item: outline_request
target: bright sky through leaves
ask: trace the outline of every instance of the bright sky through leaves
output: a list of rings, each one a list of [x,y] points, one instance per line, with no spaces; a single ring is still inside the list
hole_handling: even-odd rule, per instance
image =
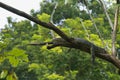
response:
[[[37,10],[41,7],[39,5],[40,1],[43,1],[41,0],[0,0],[0,2],[2,2],[13,7],[23,11],[29,14],[31,9]],[[7,21],[6,17],[7,17],[11,16],[14,20],[15,19],[19,20],[24,19],[24,18],[12,13],[1,8],[0,9],[0,28],[3,28],[6,23],[7,25]]]

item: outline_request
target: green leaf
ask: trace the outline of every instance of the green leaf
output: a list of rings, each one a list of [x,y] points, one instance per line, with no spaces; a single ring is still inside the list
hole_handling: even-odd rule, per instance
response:
[[[34,69],[38,69],[39,68],[39,64],[33,63],[29,65],[29,70],[27,71],[30,71]]]
[[[18,78],[15,72],[13,72],[13,80],[18,80]]]
[[[19,60],[14,57],[10,56],[6,58],[10,59],[9,60],[9,61],[13,67],[17,67],[18,63],[19,65]]]
[[[7,80],[13,80],[13,77],[12,76],[14,75],[10,74],[9,74],[6,79]]]
[[[41,21],[49,22],[50,18],[50,15],[46,14],[47,13],[42,13],[42,15],[37,14],[39,15],[37,15],[38,19],[43,20]]]
[[[84,23],[86,27],[92,27],[93,24],[91,20],[85,20]]]
[[[62,49],[59,47],[55,47],[57,48],[53,48],[52,51],[56,53],[57,52],[58,53],[62,53]]]
[[[62,76],[54,73],[50,75],[47,77],[49,80],[64,80],[64,76]]]
[[[0,78],[5,78],[7,76],[8,72],[7,70],[2,70],[1,75],[0,73]]]
[[[28,55],[25,54],[25,51],[17,48],[13,48],[12,50],[4,54],[8,57],[6,57],[9,61],[10,63],[13,67],[17,67],[19,63],[26,62],[30,61],[28,59]]]
[[[18,80],[18,78],[15,72],[10,73],[7,77],[6,80]]]
[[[2,55],[0,55],[0,63],[2,63],[5,59],[6,58]]]

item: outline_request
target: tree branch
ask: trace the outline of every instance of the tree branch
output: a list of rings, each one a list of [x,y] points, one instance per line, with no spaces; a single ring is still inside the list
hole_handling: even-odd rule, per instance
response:
[[[119,10],[119,6],[117,6],[115,14],[114,25],[112,33],[112,54],[115,58],[117,54],[116,53],[116,45],[115,47],[116,41],[116,36],[117,30],[116,32],[118,25],[118,20]]]
[[[88,53],[91,54],[90,48],[91,50],[91,45],[94,45],[94,51],[95,49],[94,53],[95,51],[95,56],[105,60],[111,63],[116,66],[116,67],[120,69],[120,61],[112,56],[107,53],[109,52],[105,51],[105,49],[99,47],[86,40],[79,38],[70,38],[64,33],[59,29],[52,24],[50,23],[46,23],[39,20],[23,12],[9,6],[1,2],[0,3],[0,7],[1,7],[9,11],[21,16],[26,18],[46,28],[50,29],[54,31],[60,36],[62,37],[60,38],[53,39],[53,41],[41,44],[42,45],[48,44],[48,47],[46,48],[50,49],[55,47],[60,46],[71,48],[80,49],[80,50]],[[37,43],[35,44],[36,43],[32,44],[30,45],[37,45]]]
[[[95,56],[99,58],[103,59],[111,63],[116,66],[116,67],[120,69],[120,61],[114,57],[110,55],[109,54],[106,50],[105,52],[105,49],[101,48],[86,40],[79,38],[75,38],[71,41],[73,41],[73,43],[70,43],[61,38],[57,38],[53,39],[51,42],[47,42],[48,45],[47,46],[48,49],[54,48],[60,46],[71,48],[80,49],[80,50],[88,53],[91,54],[91,45],[95,46],[94,47]],[[41,45],[46,45],[46,43],[41,43],[43,44]],[[38,45],[36,46],[40,45],[42,44],[34,44],[34,45]]]
[[[5,4],[1,2],[0,3],[0,7],[1,7],[11,12],[23,17],[29,19],[29,20],[34,22],[46,28],[50,29],[54,31],[60,36],[64,39],[69,42],[71,42],[71,40],[68,36],[55,26],[51,23],[46,23],[39,20],[31,16],[24,12],[14,8]]]
[[[113,24],[107,11],[106,6],[103,0],[99,0],[99,1],[103,8],[105,14],[109,22],[109,24],[112,30],[113,30]]]
[[[56,2],[53,10],[51,14],[50,21],[53,25],[54,24],[53,17],[55,12],[58,5],[58,3]],[[55,35],[53,31],[51,30],[50,30],[52,38],[54,39],[55,37]]]
[[[89,15],[94,27],[96,30],[97,34],[98,34],[101,41],[104,47],[105,45],[104,40],[96,24],[92,16],[92,14],[91,14],[89,9],[87,0],[84,0],[85,4],[87,10]]]

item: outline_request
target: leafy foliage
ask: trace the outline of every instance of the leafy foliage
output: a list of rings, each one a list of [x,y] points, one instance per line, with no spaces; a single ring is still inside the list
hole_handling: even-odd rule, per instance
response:
[[[6,25],[4,29],[1,30],[0,35],[0,69],[1,73],[0,75],[0,79],[13,80],[66,80],[114,80],[119,80],[120,76],[117,74],[117,70],[113,65],[106,62],[97,58],[96,58],[94,66],[91,62],[91,56],[87,54],[84,52],[78,50],[65,48],[63,47],[57,47],[53,49],[49,50],[44,46],[33,46],[27,45],[31,42],[36,42],[38,43],[51,41],[53,37],[52,34],[56,36],[54,37],[59,37],[58,35],[53,32],[53,33],[50,32],[52,31],[41,27],[40,25],[34,24],[27,20],[19,21],[20,22],[13,21],[12,17],[8,17],[8,25]],[[77,7],[80,6],[85,6],[83,1],[81,0],[49,0],[43,0],[45,1],[40,4],[41,8],[39,12],[31,11],[31,14],[41,20],[46,22],[50,22],[50,20],[51,14],[55,5],[54,3],[57,2],[58,4],[57,8],[53,17],[53,22],[54,20],[55,25],[68,35],[72,37],[76,37],[83,38],[90,41],[98,46],[105,48],[110,52],[111,52],[110,47],[111,49],[111,35],[110,37],[111,30],[102,9],[97,1],[93,0],[89,0],[89,7],[94,18],[94,20],[104,40],[105,45],[103,45],[101,40],[96,30],[93,26],[93,23],[90,18],[87,11],[85,9],[81,10]],[[119,49],[120,45],[120,41],[119,36],[120,29],[118,29],[117,41],[117,45],[116,45]],[[109,8],[109,10],[111,16],[113,20],[113,9]]]

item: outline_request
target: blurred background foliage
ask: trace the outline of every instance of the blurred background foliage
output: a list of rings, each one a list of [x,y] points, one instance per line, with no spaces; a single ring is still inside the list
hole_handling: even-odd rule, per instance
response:
[[[17,22],[12,19],[12,17],[8,17],[8,24],[6,24],[4,29],[1,30],[0,35],[0,72],[1,72],[0,76],[0,80],[54,80],[120,80],[120,75],[119,77],[118,71],[113,65],[105,61],[98,58],[97,57],[94,66],[91,62],[91,56],[79,50],[74,49],[70,49],[63,47],[57,47],[53,49],[49,50],[44,46],[35,46],[27,45],[31,42],[42,42],[51,41],[53,37],[52,34],[56,37],[60,37],[55,33],[50,30],[44,28],[39,25],[31,23],[30,21],[26,20],[24,20]],[[91,41],[98,46],[102,47],[111,52],[110,47],[111,49],[111,29],[109,25],[108,21],[100,4],[98,0],[88,0],[88,6],[90,10],[96,24],[103,38],[105,44],[103,45],[96,30],[93,26],[93,22],[91,21],[83,0],[42,0],[44,1],[40,3],[40,10],[38,11],[31,10],[31,15],[41,20],[46,22],[50,22],[51,15],[53,11],[56,4],[58,4],[55,10],[55,12],[53,16],[53,20],[54,24],[68,35],[72,37],[77,37],[85,39]],[[106,6],[107,5],[111,5],[107,8],[112,21],[114,21],[114,10],[115,4],[110,4],[106,2]],[[120,29],[118,29],[117,34],[117,48],[119,48],[120,46],[120,37],[119,39],[120,33]]]

